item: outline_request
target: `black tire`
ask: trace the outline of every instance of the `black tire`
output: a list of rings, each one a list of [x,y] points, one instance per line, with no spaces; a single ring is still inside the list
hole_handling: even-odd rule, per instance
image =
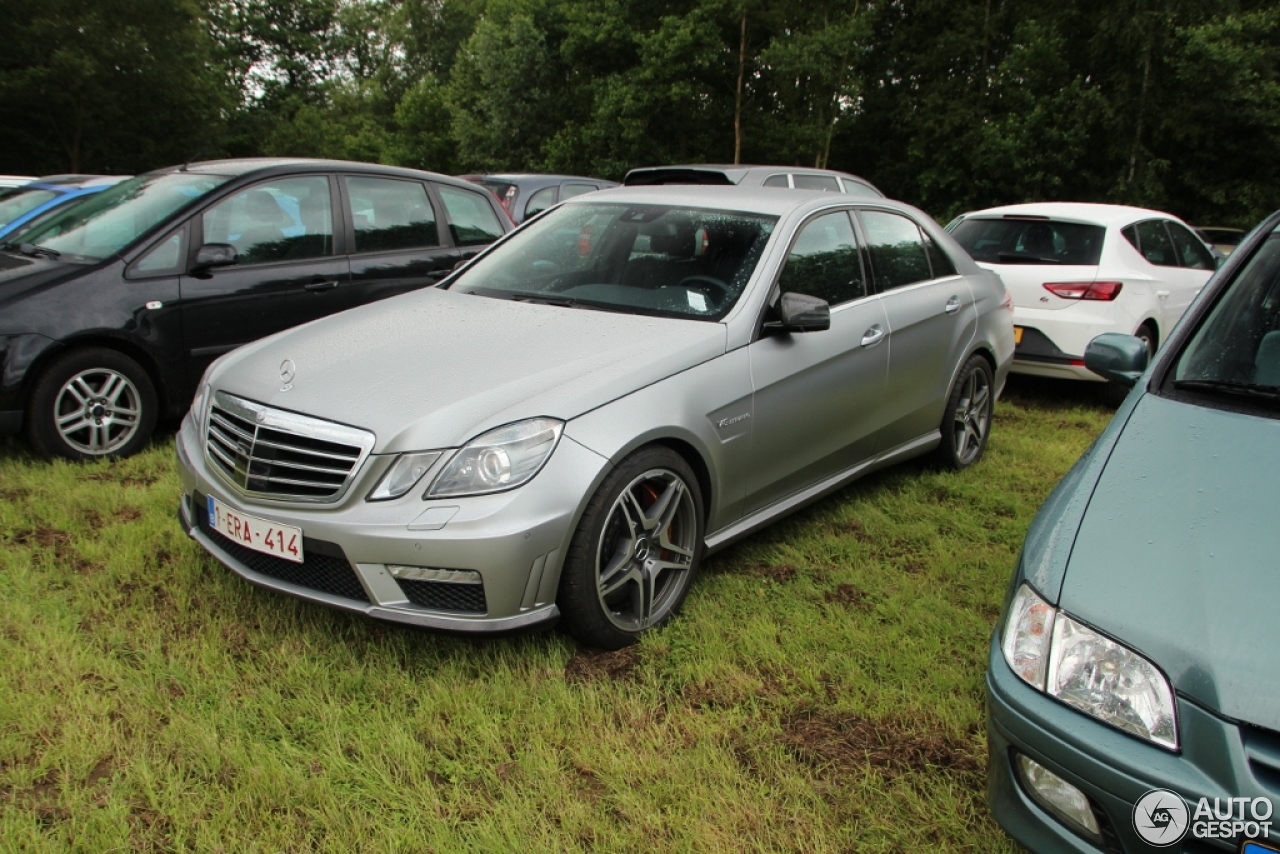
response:
[[[33,386],[26,415],[26,433],[31,446],[40,455],[81,460],[125,457],[138,453],[150,439],[157,419],[158,399],[150,376],[136,361],[117,351],[99,347],[90,347],[69,352],[59,357],[43,371]]]
[[[677,613],[697,575],[703,547],[703,501],[697,478],[685,460],[668,448],[653,445],[628,457],[606,477],[588,504],[572,540],[561,575],[557,600],[562,614],[562,625],[583,645],[605,649],[618,649],[633,643],[643,632],[661,625]]]
[[[1146,344],[1149,365],[1153,361],[1158,347],[1158,342],[1156,330],[1148,323],[1144,323],[1137,331],[1134,335]]]
[[[942,466],[955,470],[962,470],[976,463],[984,453],[991,427],[994,401],[992,370],[986,359],[979,355],[974,355],[966,362],[957,376],[946,405],[941,425],[942,441],[935,454],[935,458]]]

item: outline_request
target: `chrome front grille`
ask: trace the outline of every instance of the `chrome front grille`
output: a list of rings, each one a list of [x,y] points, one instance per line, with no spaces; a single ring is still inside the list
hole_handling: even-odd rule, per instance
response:
[[[210,405],[207,422],[206,457],[211,466],[242,494],[269,499],[321,503],[332,502],[341,498],[373,446],[375,437],[367,431],[270,407],[222,392],[216,392]]]

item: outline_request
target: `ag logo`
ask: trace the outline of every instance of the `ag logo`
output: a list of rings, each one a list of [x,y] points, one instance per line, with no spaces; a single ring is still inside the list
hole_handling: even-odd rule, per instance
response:
[[[1186,835],[1189,825],[1189,816],[1187,807],[1182,798],[1172,791],[1161,789],[1155,789],[1142,796],[1135,805],[1132,816],[1135,829],[1142,838],[1153,846],[1162,847],[1173,845],[1178,842]]]

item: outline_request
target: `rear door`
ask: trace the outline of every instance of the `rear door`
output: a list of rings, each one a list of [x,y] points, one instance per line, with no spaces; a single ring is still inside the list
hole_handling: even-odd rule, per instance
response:
[[[348,261],[336,251],[334,236],[333,189],[330,175],[314,174],[273,178],[253,184],[213,204],[191,221],[197,247],[204,244],[231,244],[238,250],[239,260],[235,265],[185,273],[180,280],[183,337],[194,375],[198,375],[214,358],[236,347],[278,331],[334,312],[352,304]]]
[[[884,401],[886,427],[877,442],[881,449],[894,448],[938,429],[953,374],[976,332],[977,320],[972,291],[944,252],[933,243],[915,221],[899,212],[871,209],[860,209],[857,214],[888,323],[889,366],[887,392]]]
[[[372,175],[343,175],[341,181],[344,213],[348,219],[352,281],[363,302],[370,302],[434,284],[448,275],[460,259],[459,251],[448,239],[437,201],[432,198],[428,182],[413,179]],[[489,195],[485,190],[476,189],[476,195]]]

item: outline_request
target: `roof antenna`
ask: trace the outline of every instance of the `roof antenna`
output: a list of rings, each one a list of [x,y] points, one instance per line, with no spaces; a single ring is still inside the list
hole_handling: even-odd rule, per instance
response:
[[[183,165],[178,168],[177,172],[186,172],[190,163],[199,159],[202,156],[203,152],[202,150],[189,158]]]

